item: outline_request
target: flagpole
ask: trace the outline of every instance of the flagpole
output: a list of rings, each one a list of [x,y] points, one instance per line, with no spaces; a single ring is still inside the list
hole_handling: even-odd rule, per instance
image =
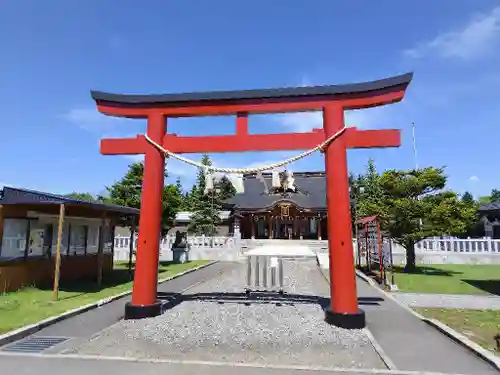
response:
[[[418,169],[418,165],[417,150],[415,132],[415,125],[413,121],[412,123],[412,129],[413,147],[414,159],[415,165],[415,169]]]
[[[418,168],[417,148],[416,145],[415,128],[415,124],[416,123],[412,122],[412,129],[413,147],[414,158],[415,166],[416,171]],[[423,221],[421,217],[419,220],[420,227],[421,229],[423,225]]]

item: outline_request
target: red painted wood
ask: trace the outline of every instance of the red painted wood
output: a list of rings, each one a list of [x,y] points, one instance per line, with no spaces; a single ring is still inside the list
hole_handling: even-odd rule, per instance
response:
[[[186,103],[176,106],[168,106],[160,105],[152,107],[136,105],[124,106],[126,105],[104,102],[97,102],[99,112],[112,116],[136,118],[147,118],[149,114],[158,112],[168,117],[182,117],[228,115],[235,115],[239,113],[257,114],[268,113],[282,113],[286,112],[320,110],[332,103],[338,103],[345,109],[361,109],[394,103],[403,99],[405,92],[405,88],[391,89],[395,91],[385,91],[368,93],[298,98],[246,100],[222,101],[218,104]]]
[[[362,93],[293,98],[238,100],[226,100],[208,104],[203,102],[193,102],[171,105],[160,104],[154,105],[121,104],[97,101],[98,110],[106,115],[137,118],[148,118],[148,135],[168,150],[177,153],[192,153],[297,150],[311,149],[342,128],[344,121],[343,114],[345,109],[361,109],[398,102],[404,97],[406,85]],[[400,130],[379,130],[361,131],[351,128],[325,149],[325,163],[327,186],[328,231],[330,260],[331,298],[331,309],[338,313],[353,313],[358,311],[352,242],[346,148],[398,147],[400,143]],[[163,153],[147,142],[143,136],[130,139],[102,139],[101,144],[101,154],[146,154],[140,219],[138,252],[132,298],[132,304],[148,306],[156,302],[160,223],[161,219],[163,178],[165,162]],[[277,113],[313,110],[323,110],[324,129],[316,129],[308,133],[270,134],[248,135],[248,115],[259,113]],[[235,135],[192,137],[178,136],[166,133],[166,117],[214,116],[212,115],[237,115]]]
[[[239,113],[237,114],[236,123],[236,136],[244,136],[248,135],[248,114],[244,113]]]
[[[132,296],[132,304],[137,306],[154,304],[157,299],[157,285],[162,207],[162,194],[164,183],[165,155],[152,145],[148,144],[145,151],[145,161],[141,202],[141,209],[139,223],[139,232],[138,245]],[[150,138],[160,143],[166,130],[166,120],[161,114],[153,114],[148,118],[147,133]]]
[[[331,302],[331,310],[337,313],[356,313],[358,309],[355,274],[352,238],[351,220],[346,149],[344,139],[340,138],[335,142],[331,143],[325,152],[326,191],[328,219],[327,223],[328,231],[329,262]],[[333,104],[324,109],[323,118],[325,133],[331,135],[338,131],[344,125],[344,114],[341,106]]]
[[[177,136],[173,134],[166,134],[163,138],[163,147],[170,151],[177,153],[204,153],[227,152],[257,151],[300,150],[312,149],[325,140],[325,136],[322,129],[307,133],[261,134],[246,135],[244,125],[236,123],[240,133],[235,135],[211,136],[194,137],[190,136]],[[361,131],[354,128],[348,128],[343,136],[346,148],[400,147],[401,143],[400,130],[391,129],[383,130],[365,130]],[[109,155],[138,154],[143,154],[148,147],[149,143],[145,139],[143,135],[136,138],[127,138],[105,139],[101,140],[101,153]]]

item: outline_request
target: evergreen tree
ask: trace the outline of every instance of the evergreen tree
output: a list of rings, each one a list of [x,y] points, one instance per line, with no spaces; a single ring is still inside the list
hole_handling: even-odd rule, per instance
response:
[[[366,216],[377,215],[381,220],[382,228],[390,233],[391,237],[406,248],[406,271],[413,271],[415,267],[415,243],[430,236],[451,235],[459,235],[465,233],[475,219],[477,211],[475,207],[458,199],[455,192],[444,190],[446,182],[446,177],[442,168],[434,168],[427,168],[404,171],[389,170],[380,175],[369,168],[366,178],[366,191],[358,203],[358,209]]]
[[[144,168],[143,162],[135,162],[129,165],[129,169],[123,177],[111,186],[106,188],[109,196],[99,196],[98,199],[102,201],[135,208],[140,208]],[[162,221],[161,234],[165,235],[172,226],[176,215],[179,210],[182,203],[182,192],[179,185],[173,185],[165,184],[162,196],[163,209],[162,214]],[[167,177],[166,171],[164,176]]]
[[[475,201],[472,194],[470,192],[466,191],[462,196],[461,201],[465,203],[472,204],[476,203],[475,202]]]
[[[218,197],[219,201],[223,203],[225,201],[233,197],[236,193],[236,191],[230,180],[225,176],[223,176],[217,184],[217,189],[219,189]]]
[[[194,200],[196,199],[197,191],[197,185],[193,185],[190,191],[185,192],[183,195],[183,201],[182,210],[185,211],[193,211],[194,209]]]
[[[221,221],[220,217],[221,205],[219,194],[214,191],[207,192],[209,193],[204,195],[205,185],[205,175],[204,171],[201,167],[197,175],[197,184],[192,190],[191,201],[193,214],[192,214],[188,228],[189,232],[201,235],[213,236],[216,232],[217,225],[219,225]],[[211,166],[211,161],[208,155],[204,155],[201,161],[202,164],[206,166]]]

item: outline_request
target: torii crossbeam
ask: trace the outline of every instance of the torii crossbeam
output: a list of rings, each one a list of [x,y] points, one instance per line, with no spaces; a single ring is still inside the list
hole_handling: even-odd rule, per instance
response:
[[[112,116],[147,119],[147,135],[155,142],[174,153],[195,153],[294,150],[312,149],[344,127],[344,111],[391,104],[402,100],[412,77],[412,73],[371,82],[341,85],[317,86],[274,89],[157,95],[123,95],[92,91],[91,95],[101,113]],[[331,303],[325,314],[327,322],[345,328],[361,328],[365,326],[365,313],[358,308],[352,239],[346,148],[400,147],[400,130],[359,130],[350,127],[337,139],[324,148],[327,191],[328,239],[329,250]],[[139,226],[139,237],[132,300],[125,308],[125,318],[141,318],[160,315],[162,303],[157,300],[157,279],[162,202],[162,192],[164,181],[165,155],[146,140],[144,136],[140,135],[135,138],[105,139],[101,140],[101,154],[111,155],[145,154],[145,162]],[[252,114],[294,112],[301,111],[323,111],[323,128],[306,133],[264,134],[248,134],[248,116]],[[236,135],[210,136],[178,136],[174,134],[166,134],[167,118],[203,116],[236,115]]]

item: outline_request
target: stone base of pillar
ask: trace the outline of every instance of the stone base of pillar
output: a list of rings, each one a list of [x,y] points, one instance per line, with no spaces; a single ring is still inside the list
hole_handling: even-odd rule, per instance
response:
[[[325,310],[325,321],[329,324],[338,327],[346,329],[361,329],[366,327],[366,323],[365,312],[360,309],[355,313],[342,313],[334,312],[329,308]]]
[[[131,319],[140,319],[158,316],[162,313],[162,301],[158,301],[151,305],[133,305],[129,301],[125,306],[125,314],[124,319],[128,320]]]

